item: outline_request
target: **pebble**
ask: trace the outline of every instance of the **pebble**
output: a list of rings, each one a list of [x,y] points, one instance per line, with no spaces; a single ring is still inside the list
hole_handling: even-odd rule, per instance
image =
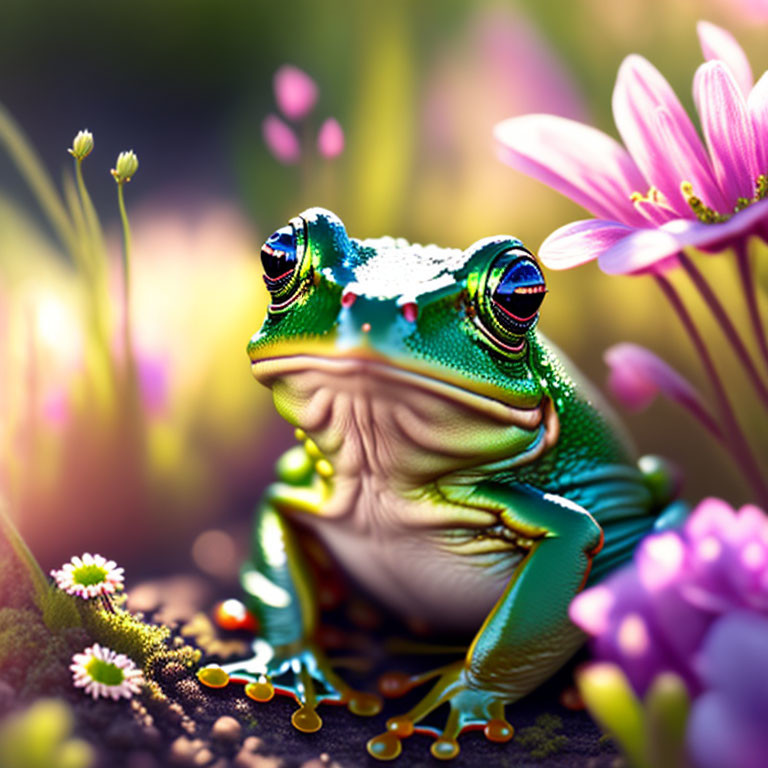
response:
[[[248,752],[256,752],[263,747],[263,740],[256,736],[249,736],[244,740],[243,744],[243,748]]]
[[[194,760],[195,756],[204,746],[204,742],[199,739],[192,740],[184,736],[180,736],[171,743],[170,752],[170,758],[172,762],[182,765],[194,765]]]
[[[211,750],[207,748],[203,748],[195,754],[193,762],[195,766],[206,766],[214,760],[215,756]]]
[[[242,735],[242,727],[236,719],[230,716],[221,716],[213,725],[211,731],[211,738],[227,742],[235,742],[239,741]]]

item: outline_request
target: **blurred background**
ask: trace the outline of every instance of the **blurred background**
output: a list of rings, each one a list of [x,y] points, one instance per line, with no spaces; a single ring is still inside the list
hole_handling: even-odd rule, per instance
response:
[[[691,78],[701,59],[694,24],[701,17],[730,28],[744,46],[758,75],[766,68],[765,26],[745,3],[685,0],[506,0],[343,1],[145,0],[70,3],[4,0],[0,28],[0,100],[25,131],[57,185],[72,162],[65,150],[82,127],[94,132],[95,149],[82,168],[103,224],[111,260],[107,273],[109,344],[120,337],[120,231],[112,168],[119,150],[135,149],[141,168],[125,190],[133,231],[133,332],[143,429],[139,437],[120,427],[121,389],[93,373],[87,291],[7,153],[0,153],[0,486],[29,545],[47,570],[73,554],[96,550],[141,575],[197,566],[209,575],[230,578],[247,541],[251,512],[281,450],[292,443],[291,431],[272,411],[270,396],[251,379],[244,345],[260,324],[266,304],[258,253],[263,239],[306,206],[321,205],[337,212],[353,236],[395,235],[457,248],[499,231],[518,235],[534,250],[554,228],[585,215],[577,206],[496,160],[491,132],[495,123],[511,115],[547,111],[589,122],[615,135],[609,100],[619,62],[633,50],[652,59],[691,109]],[[704,386],[691,350],[654,284],[647,279],[610,277],[589,265],[569,272],[551,273],[540,327],[600,387],[605,381],[604,349],[623,339],[646,344]],[[673,405],[659,401],[643,414],[622,414],[640,450],[668,455],[685,469],[690,499],[713,493],[740,504],[748,493],[730,462],[695,422]],[[285,63],[301,68],[318,86],[315,108],[292,126],[301,151],[282,163],[264,142],[263,121],[276,110],[273,75]],[[317,150],[316,132],[330,116],[343,128],[344,149]],[[711,259],[714,278],[726,301],[736,285],[728,261]],[[121,355],[117,341],[107,355],[119,372]]]

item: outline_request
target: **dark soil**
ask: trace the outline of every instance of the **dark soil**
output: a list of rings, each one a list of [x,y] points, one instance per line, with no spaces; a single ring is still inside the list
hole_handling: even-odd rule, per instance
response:
[[[289,721],[297,705],[292,699],[279,696],[264,705],[246,698],[242,685],[233,684],[218,690],[202,687],[191,670],[170,662],[155,674],[167,701],[148,699],[123,703],[81,701],[76,706],[79,735],[99,745],[99,767],[156,768],[160,766],[212,766],[216,768],[262,768],[382,766],[367,754],[364,743],[372,736],[385,731],[385,720],[408,709],[427,691],[425,686],[400,699],[385,700],[383,712],[373,718],[356,717],[343,707],[320,706],[324,727],[315,734],[300,734]],[[565,708],[559,698],[572,684],[571,666],[535,693],[507,709],[507,717],[517,730],[513,741],[501,745],[488,742],[480,732],[467,733],[460,738],[461,754],[450,763],[457,768],[468,766],[571,766],[609,768],[621,763],[616,753],[585,712]],[[388,670],[424,671],[445,664],[456,656],[434,655],[394,655],[383,650],[387,639],[404,637],[405,629],[374,613],[353,618],[367,625],[364,629],[346,614],[339,617],[332,633],[335,649],[328,654],[362,661],[364,667],[341,672],[354,687],[375,691],[377,676]],[[207,654],[202,663],[247,655],[247,637],[215,630],[201,605],[195,605],[194,595],[205,595],[206,589],[194,590],[194,579],[184,578],[142,585],[140,596],[145,609],[155,600],[151,616],[174,624],[176,637],[198,644]],[[431,737],[417,734],[403,742],[403,751],[395,766],[436,766],[442,763],[429,755]],[[440,727],[446,713],[438,710],[430,722]]]

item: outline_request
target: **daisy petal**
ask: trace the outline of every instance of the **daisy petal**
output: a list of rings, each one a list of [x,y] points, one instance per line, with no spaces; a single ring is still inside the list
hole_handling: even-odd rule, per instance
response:
[[[637,230],[633,228],[617,222],[591,219],[579,221],[563,226],[551,234],[542,244],[538,253],[539,258],[544,265],[551,269],[567,269],[593,260],[621,240]]]
[[[748,110],[755,136],[758,140],[757,153],[758,169],[759,173],[768,173],[768,72],[765,71],[751,91],[747,101]]]
[[[754,134],[745,101],[730,70],[720,61],[711,61],[699,66],[694,78],[694,96],[717,179],[728,203],[733,206],[740,197],[749,198],[753,197],[757,168]]]
[[[538,114],[511,118],[496,125],[494,135],[498,145],[499,156],[502,161],[552,187],[581,205],[597,217],[640,225],[643,220],[630,201],[633,192],[644,191],[645,181],[626,151],[615,140],[598,130],[575,121],[557,116]]]
[[[724,29],[709,22],[701,20],[697,25],[697,31],[702,52],[706,60],[721,60],[730,70],[746,99],[754,83],[751,66],[744,51],[731,33]]]
[[[722,208],[724,202],[710,169],[704,148],[689,117],[668,82],[650,62],[638,55],[630,55],[621,63],[612,99],[614,120],[625,145],[646,179],[646,187],[653,186],[663,193],[671,207],[681,216],[690,216],[690,210],[680,190],[680,181],[689,181],[694,185],[697,195],[708,205],[718,210]],[[688,168],[688,178],[680,178],[669,158],[674,154],[680,155],[678,162]],[[660,109],[665,116],[665,125],[674,125],[674,130],[661,131],[658,120]],[[666,143],[671,137],[675,140],[672,148]]]

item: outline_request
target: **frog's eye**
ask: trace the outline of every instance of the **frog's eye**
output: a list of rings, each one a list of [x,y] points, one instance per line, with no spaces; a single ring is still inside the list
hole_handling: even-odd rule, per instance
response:
[[[488,283],[492,310],[496,320],[512,334],[523,334],[532,326],[536,319],[547,290],[543,274],[531,254],[514,249],[499,256],[493,264]]]
[[[264,244],[261,250],[261,259],[264,272],[264,280],[267,288],[273,298],[272,308],[277,308],[288,301],[293,297],[301,283],[299,272],[301,267],[304,241],[303,232],[303,223],[299,220],[279,229],[270,236]]]
[[[521,246],[516,246],[497,255],[485,273],[480,277],[475,296],[476,308],[475,321],[479,328],[504,351],[517,354],[521,353],[525,345],[524,336],[536,323],[540,306],[546,294],[546,284],[542,273],[533,255]]]

